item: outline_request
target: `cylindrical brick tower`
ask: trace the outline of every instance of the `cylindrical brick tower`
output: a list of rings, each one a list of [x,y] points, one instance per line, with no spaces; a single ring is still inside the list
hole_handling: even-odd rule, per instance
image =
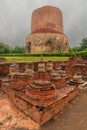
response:
[[[56,7],[49,6],[45,6],[35,10],[32,14],[31,29],[31,34],[27,36],[26,41],[26,52],[29,53],[46,52],[67,52],[69,50],[69,46],[67,36],[64,34],[63,29],[63,23],[62,14],[61,10]]]
[[[63,27],[62,12],[60,11],[61,10],[55,7],[46,6],[35,10],[32,14],[32,22],[31,29],[31,33],[35,33],[46,32],[51,32],[51,31],[55,33],[55,32],[58,33],[63,33]]]

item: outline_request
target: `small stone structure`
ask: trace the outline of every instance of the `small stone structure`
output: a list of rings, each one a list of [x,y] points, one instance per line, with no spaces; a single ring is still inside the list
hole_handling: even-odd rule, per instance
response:
[[[67,36],[64,34],[63,29],[63,25],[62,14],[61,10],[55,7],[49,6],[44,6],[44,7],[37,9],[32,13],[31,32],[32,33],[28,35],[26,39],[26,53],[30,53],[45,52],[67,52],[69,49],[69,45]]]

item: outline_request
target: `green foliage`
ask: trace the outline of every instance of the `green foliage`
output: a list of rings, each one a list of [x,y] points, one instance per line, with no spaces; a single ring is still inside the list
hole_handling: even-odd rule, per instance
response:
[[[87,57],[87,50],[83,51],[81,51],[76,53],[76,57],[77,56]]]
[[[78,47],[74,47],[69,49],[70,52],[74,52],[75,53],[80,51],[87,50],[87,37],[86,37],[82,39],[80,45]]]
[[[76,52],[81,50],[79,46],[78,47],[74,47],[69,49],[70,52]]]
[[[24,53],[25,52],[25,48],[23,47],[17,46],[12,49],[12,53]]]
[[[0,42],[0,54],[4,54],[11,53],[11,49],[12,49],[9,45],[5,44],[2,42]]]
[[[4,54],[15,53],[24,53],[25,52],[25,48],[23,47],[17,46],[13,48],[6,44],[2,42],[0,42],[0,54]]]
[[[83,38],[80,44],[80,46],[81,50],[86,50],[87,48],[87,37]]]
[[[57,53],[59,52],[51,53],[41,53],[43,54],[39,53],[35,53],[29,54],[31,53],[26,54],[24,53],[20,53],[6,54],[0,54],[0,56],[1,56],[5,57],[4,56],[8,57],[6,56],[11,57],[15,57],[13,56],[17,57],[21,57],[19,56],[24,57],[40,57],[42,55],[45,57],[65,57],[78,56],[87,56],[87,51],[80,51],[78,52],[74,53],[76,52],[71,52]]]

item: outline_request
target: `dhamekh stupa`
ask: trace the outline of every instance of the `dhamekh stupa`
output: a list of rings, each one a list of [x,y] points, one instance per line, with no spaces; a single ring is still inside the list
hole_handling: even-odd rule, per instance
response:
[[[30,53],[45,52],[68,52],[69,48],[68,38],[67,37],[64,33],[63,28],[63,24],[62,13],[60,9],[56,7],[50,6],[45,6],[40,8],[39,8],[34,11],[33,11],[32,15],[31,26],[31,34],[28,35],[26,39],[26,53]]]

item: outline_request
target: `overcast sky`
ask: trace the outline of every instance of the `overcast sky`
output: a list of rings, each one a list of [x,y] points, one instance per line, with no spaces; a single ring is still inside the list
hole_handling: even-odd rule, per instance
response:
[[[67,36],[68,36],[69,40],[70,46],[75,46],[79,45],[80,42],[82,38],[87,36],[87,0],[0,0],[0,41],[2,41],[8,44],[13,46],[20,45],[25,45],[25,39],[27,35],[31,32],[31,17],[32,11],[36,9],[37,8],[47,5],[55,6],[61,9],[63,13],[63,19],[64,31]]]

